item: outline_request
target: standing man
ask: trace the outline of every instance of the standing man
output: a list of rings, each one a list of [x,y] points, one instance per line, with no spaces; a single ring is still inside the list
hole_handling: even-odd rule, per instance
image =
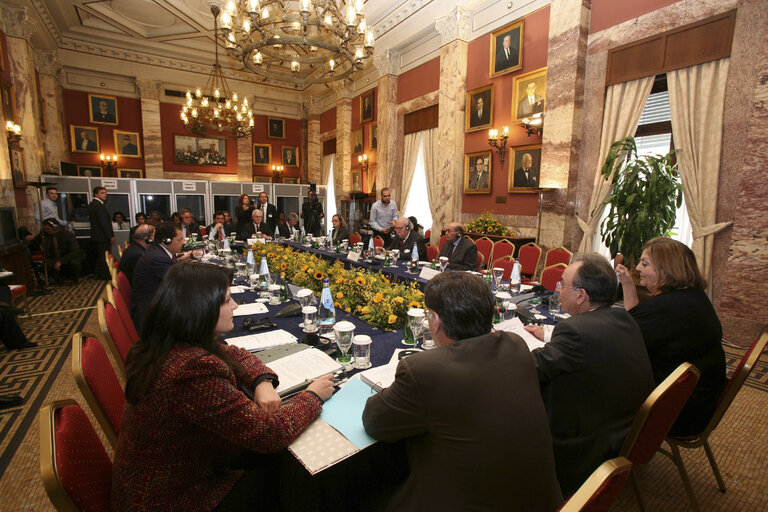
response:
[[[321,220],[324,216],[322,204],[318,201],[316,191],[310,190],[308,194],[308,199],[303,203],[302,208],[301,216],[304,220],[304,226],[305,232],[314,236],[322,236],[323,234]]]
[[[56,187],[51,186],[46,188],[46,192],[45,196],[42,200],[43,220],[50,219],[54,219],[60,226],[64,227],[68,224],[64,220],[60,219],[57,204],[57,202],[59,195]],[[38,218],[38,210],[35,208],[35,217]]]
[[[96,262],[95,275],[98,279],[111,280],[111,275],[105,257],[105,252],[110,251],[115,239],[112,225],[109,214],[105,206],[107,198],[107,190],[102,186],[98,186],[93,189],[94,198],[88,206],[88,211],[90,226],[92,244],[96,253]]]
[[[181,211],[181,226],[182,234],[184,238],[188,238],[192,234],[199,234],[199,225],[195,221],[192,214],[191,210],[184,208]]]
[[[132,282],[133,276],[133,271],[138,261],[152,242],[155,230],[154,226],[147,224],[141,224],[132,232],[131,239],[131,244],[124,251],[119,263],[119,270],[125,274],[129,282]]]
[[[387,249],[391,250],[395,249],[399,250],[399,260],[412,260],[411,252],[416,244],[420,261],[428,261],[425,240],[414,228],[412,222],[406,217],[400,217],[395,223],[393,228],[397,236],[392,240]],[[377,252],[382,252],[383,248],[377,248]]]
[[[475,244],[463,237],[464,233],[462,225],[454,221],[446,226],[445,234],[446,240],[441,250],[441,256],[449,258],[449,263],[447,267],[452,270],[470,270],[475,271],[477,268],[477,248]]]
[[[371,208],[369,222],[372,227],[374,232],[374,236],[381,236],[385,241],[390,237],[391,229],[398,217],[398,211],[396,203],[391,200],[391,192],[389,188],[385,188],[381,190],[381,199],[373,204]]]
[[[407,440],[410,475],[403,486],[390,501],[388,511],[452,510],[499,511],[553,511],[563,502],[556,479],[550,433],[533,362],[526,344],[519,336],[504,332],[491,332],[495,297],[480,277],[461,272],[437,274],[426,286],[425,293],[430,333],[439,349],[408,356],[399,362],[393,384],[367,400],[362,419],[366,431],[377,440],[388,442]]]
[[[522,158],[521,167],[515,170],[513,185],[515,187],[539,187],[539,173],[538,169],[532,169],[533,159],[531,153],[525,153]]]
[[[270,236],[274,235],[278,215],[276,207],[272,204],[268,203],[268,194],[265,192],[261,192],[258,197],[259,201],[257,208],[262,211],[263,220],[267,225],[269,229],[268,233]]]
[[[558,479],[564,496],[572,495],[602,462],[617,456],[637,411],[654,388],[653,376],[642,333],[630,314],[622,308],[612,308],[617,289],[616,274],[606,258],[595,253],[578,257],[566,268],[558,285],[562,307],[571,317],[558,323],[547,345],[532,351],[550,424]],[[539,339],[546,340],[542,328],[530,325],[525,328]]]

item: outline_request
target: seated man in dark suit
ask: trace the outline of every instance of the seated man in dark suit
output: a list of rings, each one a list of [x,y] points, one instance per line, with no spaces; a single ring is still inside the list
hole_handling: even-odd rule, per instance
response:
[[[252,209],[252,221],[245,224],[239,235],[239,239],[246,240],[255,237],[257,232],[261,232],[261,237],[266,238],[270,238],[268,225],[263,220],[263,215],[261,210],[257,209]]]
[[[42,225],[42,231],[32,240],[30,247],[33,251],[42,247],[44,235],[45,261],[49,273],[55,280],[70,279],[77,283],[80,276],[83,258],[83,254],[75,237],[71,232],[61,227],[55,219],[51,218],[45,220]]]
[[[296,212],[290,212],[287,216],[287,220],[285,224],[279,224],[278,227],[281,237],[286,238],[293,238],[295,233],[298,229],[299,217]]]
[[[234,226],[231,224],[226,224],[225,219],[224,212],[219,211],[214,214],[214,222],[206,227],[207,234],[210,240],[222,240],[229,237],[229,235],[233,232]]]
[[[172,265],[178,261],[183,261],[191,258],[191,252],[176,257],[183,245],[184,241],[179,227],[171,221],[161,223],[156,227],[154,243],[147,248],[135,266],[132,279],[131,314],[138,332],[140,332],[144,317],[164,275]]]
[[[154,226],[147,224],[141,224],[133,231],[131,243],[124,251],[119,263],[118,270],[125,274],[129,282],[132,282],[134,268],[145,251],[152,242],[155,230]]]
[[[364,428],[375,439],[390,442],[407,439],[411,472],[405,484],[390,501],[388,511],[451,510],[516,511],[554,511],[562,501],[556,478],[549,428],[534,365],[527,346],[518,335],[491,331],[495,297],[480,277],[461,272],[450,272],[437,275],[426,285],[425,294],[430,331],[439,349],[410,355],[399,362],[393,384],[367,400],[363,415]]]
[[[464,233],[463,228],[459,223],[454,222],[447,225],[445,232],[446,239],[441,251],[441,257],[449,257],[449,263],[446,267],[452,270],[476,270],[478,261],[477,258],[477,248],[475,244],[463,237]]]
[[[558,286],[563,310],[573,316],[559,322],[552,333],[551,340],[543,347],[532,351],[551,428],[558,479],[564,496],[572,495],[602,462],[617,456],[636,413],[654,387],[653,375],[641,331],[629,313],[622,308],[612,308],[617,288],[616,274],[606,258],[597,254],[589,254],[577,258],[567,267]],[[526,326],[539,339],[546,339],[540,326]]]
[[[195,234],[199,236],[199,225],[195,220],[190,209],[183,208],[180,213],[181,223],[180,225],[183,237],[188,238],[191,234]]]
[[[417,247],[420,261],[428,261],[425,239],[416,232],[410,220],[406,217],[399,217],[393,228],[397,236],[393,238],[387,249],[392,250],[396,249],[400,251],[399,256],[399,260],[412,260],[411,253],[415,243]],[[383,248],[377,248],[377,252],[382,252]]]

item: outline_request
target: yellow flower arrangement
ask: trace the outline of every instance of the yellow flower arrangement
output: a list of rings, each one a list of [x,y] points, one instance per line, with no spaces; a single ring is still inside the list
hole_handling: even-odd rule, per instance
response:
[[[362,277],[359,277],[355,278],[355,283],[359,286],[364,286],[366,283],[365,279]]]
[[[492,234],[506,236],[512,236],[515,234],[493,217],[492,213],[488,211],[484,211],[480,216],[464,226],[465,232],[470,233]]]
[[[336,298],[338,299],[342,299],[343,297],[344,296],[342,292],[337,292],[336,294]]]
[[[383,293],[379,292],[378,292],[374,295],[373,302],[376,304],[378,304],[382,302],[383,298],[384,298]]]
[[[396,297],[395,296],[394,301],[399,304],[403,304],[404,300],[403,297]]]
[[[318,271],[314,273],[314,275],[315,279],[319,281],[323,280],[324,276],[323,272],[319,271]]]
[[[397,321],[398,317],[396,315],[392,314],[393,315],[389,315],[388,320],[388,324],[392,325],[393,324]]]
[[[371,308],[368,306],[363,306],[361,310],[362,314],[368,314],[371,312]]]
[[[421,303],[417,301],[411,301],[408,305],[409,309],[412,308],[419,308],[421,307]]]

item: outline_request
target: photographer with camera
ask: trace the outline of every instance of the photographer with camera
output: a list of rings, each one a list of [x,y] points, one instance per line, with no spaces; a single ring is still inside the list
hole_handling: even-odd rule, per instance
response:
[[[314,236],[322,236],[323,234],[321,220],[324,216],[322,204],[318,200],[316,192],[316,185],[311,182],[307,200],[302,205],[301,217],[304,219],[304,224],[305,232]]]

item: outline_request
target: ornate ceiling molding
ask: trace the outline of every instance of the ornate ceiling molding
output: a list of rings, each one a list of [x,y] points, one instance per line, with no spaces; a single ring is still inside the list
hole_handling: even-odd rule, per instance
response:
[[[441,44],[445,45],[459,38],[467,43],[470,39],[471,26],[470,23],[470,12],[458,5],[449,15],[436,20],[435,25],[437,32],[441,34]]]
[[[39,73],[54,76],[60,81],[63,79],[63,66],[58,60],[56,52],[52,51],[35,50],[34,54],[35,62],[35,67]]]
[[[42,0],[31,0],[32,5],[48,31],[51,36],[56,42],[60,46],[63,39],[60,30],[54,21],[48,8]]]
[[[38,25],[29,15],[27,8],[22,6],[7,6],[2,7],[2,17],[5,23],[4,30],[7,36],[25,39],[28,42],[36,30]]]
[[[374,65],[379,72],[379,76],[392,75],[398,76],[400,69],[400,53],[394,50],[388,49],[382,53],[374,56]]]
[[[385,19],[375,23],[374,34],[377,39],[393,29],[434,0],[413,0],[402,4],[391,13],[387,15]]]

